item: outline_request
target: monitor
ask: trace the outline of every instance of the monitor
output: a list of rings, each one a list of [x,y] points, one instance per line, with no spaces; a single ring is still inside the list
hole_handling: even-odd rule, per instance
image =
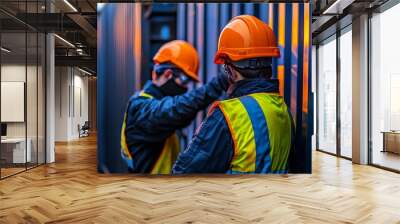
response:
[[[5,123],[1,123],[1,136],[7,136],[7,124]]]

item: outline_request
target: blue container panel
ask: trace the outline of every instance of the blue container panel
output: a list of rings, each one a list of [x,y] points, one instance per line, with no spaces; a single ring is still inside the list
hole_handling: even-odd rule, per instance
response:
[[[120,173],[127,172],[127,168],[120,155],[120,132],[126,105],[130,96],[140,88],[140,66],[141,58],[140,49],[141,31],[140,27],[141,19],[140,4],[106,4],[99,13],[98,18],[98,54],[97,58],[98,76],[97,82],[98,88],[97,100],[98,148],[98,171],[103,172]]]

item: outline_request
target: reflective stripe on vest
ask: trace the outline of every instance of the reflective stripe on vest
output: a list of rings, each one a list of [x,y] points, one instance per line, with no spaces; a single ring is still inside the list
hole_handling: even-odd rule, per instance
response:
[[[218,106],[223,113],[229,127],[234,144],[234,155],[231,164],[231,170],[227,173],[287,173],[288,158],[291,146],[291,119],[286,105],[282,97],[276,94],[266,93],[257,93],[249,95],[219,102]]]
[[[180,151],[180,148],[178,136],[175,133],[166,139],[164,146],[158,158],[151,171],[151,174],[170,174],[172,170],[172,167],[175,162]]]
[[[153,98],[153,96],[147,93],[146,93],[142,90],[141,92],[140,90],[139,96],[145,97],[148,98]]]
[[[172,170],[172,167],[176,160],[180,150],[179,140],[177,135],[175,133],[168,138],[167,138],[159,156],[157,160],[153,166],[150,173],[153,174],[170,174]],[[121,146],[122,148],[121,153],[122,157],[125,161],[129,167],[133,169],[133,164],[132,157],[127,145],[126,140],[126,134],[125,130],[126,128],[127,112],[125,112],[124,119],[121,132]],[[147,93],[146,94],[143,90],[139,93],[139,97],[140,96],[148,98],[153,98],[153,96]],[[128,106],[129,109],[130,102]]]

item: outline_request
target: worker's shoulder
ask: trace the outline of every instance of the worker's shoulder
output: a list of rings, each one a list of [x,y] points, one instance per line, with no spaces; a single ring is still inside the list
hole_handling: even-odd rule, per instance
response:
[[[238,99],[239,98],[230,98],[232,99],[227,99],[215,101],[210,107],[209,110],[209,114],[215,110],[215,109],[219,108],[220,105],[228,102],[231,102]]]
[[[224,123],[225,121],[225,119],[223,113],[219,107],[217,106],[213,107],[211,107],[207,116],[208,123],[209,122]],[[216,104],[220,102],[216,102],[215,105],[218,105]]]
[[[152,102],[156,99],[143,96],[138,95],[134,94],[136,95],[131,96],[129,100],[129,108],[130,110],[134,110],[145,106],[148,105],[152,104]]]
[[[235,101],[240,100],[240,97],[237,97],[233,98],[225,99],[218,102],[221,104],[226,103],[230,103]]]
[[[196,136],[201,136],[204,140],[205,136],[209,136],[218,135],[216,134],[228,130],[225,118],[221,110],[218,107],[210,111],[206,118],[197,129],[196,132]]]

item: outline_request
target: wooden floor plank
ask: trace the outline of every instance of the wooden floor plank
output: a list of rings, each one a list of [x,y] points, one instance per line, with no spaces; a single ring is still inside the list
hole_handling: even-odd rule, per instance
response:
[[[242,176],[196,176],[176,177],[172,176],[152,177],[129,175],[120,175],[98,174],[96,166],[96,137],[90,137],[80,140],[56,145],[56,163],[40,167],[0,181],[0,223],[250,223],[400,223],[400,175],[369,166],[355,165],[348,161],[318,152],[313,152],[313,175],[261,176],[254,175]]]

